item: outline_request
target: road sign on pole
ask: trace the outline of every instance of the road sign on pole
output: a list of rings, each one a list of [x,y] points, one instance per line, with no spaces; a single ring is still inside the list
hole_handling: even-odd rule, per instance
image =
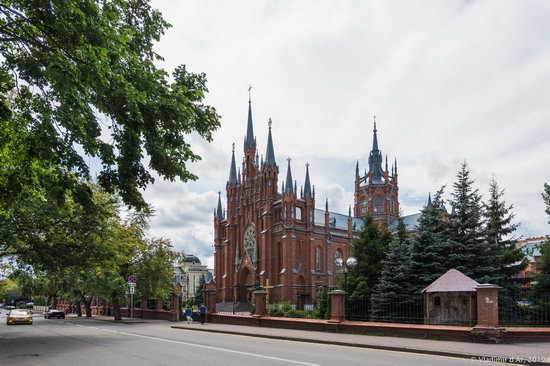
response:
[[[131,283],[135,284],[137,282],[137,278],[135,274],[133,274],[129,276],[127,280],[128,282],[128,284],[133,284]]]

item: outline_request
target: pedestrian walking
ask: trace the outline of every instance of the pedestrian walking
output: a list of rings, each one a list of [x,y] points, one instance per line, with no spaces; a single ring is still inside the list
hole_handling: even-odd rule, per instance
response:
[[[191,324],[193,321],[192,314],[192,310],[190,306],[187,306],[186,310],[185,308],[185,316],[188,323],[189,324]]]
[[[199,308],[199,311],[201,323],[202,324],[204,325],[206,315],[207,311],[207,307],[203,304],[201,304]]]

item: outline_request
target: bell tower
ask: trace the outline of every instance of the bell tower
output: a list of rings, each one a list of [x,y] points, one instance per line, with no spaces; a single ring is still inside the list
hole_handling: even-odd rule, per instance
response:
[[[397,159],[391,169],[391,173],[388,169],[388,160],[386,154],[385,161],[385,170],[382,166],[383,162],[382,152],[379,149],[376,122],[376,115],[374,117],[373,142],[368,161],[369,169],[362,177],[359,173],[359,162],[357,162],[355,173],[354,215],[353,216],[363,218],[368,214],[381,224],[389,224],[392,219],[399,217]]]

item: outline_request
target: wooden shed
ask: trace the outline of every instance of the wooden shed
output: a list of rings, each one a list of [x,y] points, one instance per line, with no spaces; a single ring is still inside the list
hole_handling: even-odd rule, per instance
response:
[[[476,311],[476,287],[480,284],[454,268],[450,269],[422,291],[424,303],[424,324],[430,324],[453,325],[471,325],[475,324],[477,316]]]

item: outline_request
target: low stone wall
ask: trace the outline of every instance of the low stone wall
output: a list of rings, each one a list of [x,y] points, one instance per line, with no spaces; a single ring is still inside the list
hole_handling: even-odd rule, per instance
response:
[[[493,340],[479,336],[480,328],[463,326],[416,325],[412,324],[390,323],[362,322],[350,321],[336,322],[328,320],[271,317],[267,316],[250,316],[210,313],[207,319],[213,323],[294,329],[316,331],[348,333],[349,334],[378,335],[458,341],[499,343],[504,342],[550,342],[550,328],[512,328],[504,329],[497,339]]]
[[[134,308],[133,313],[133,318],[150,319],[173,321],[177,320],[175,313],[171,311],[151,309],[146,309]],[[122,317],[130,317],[131,313],[130,309],[124,308],[120,308]]]

